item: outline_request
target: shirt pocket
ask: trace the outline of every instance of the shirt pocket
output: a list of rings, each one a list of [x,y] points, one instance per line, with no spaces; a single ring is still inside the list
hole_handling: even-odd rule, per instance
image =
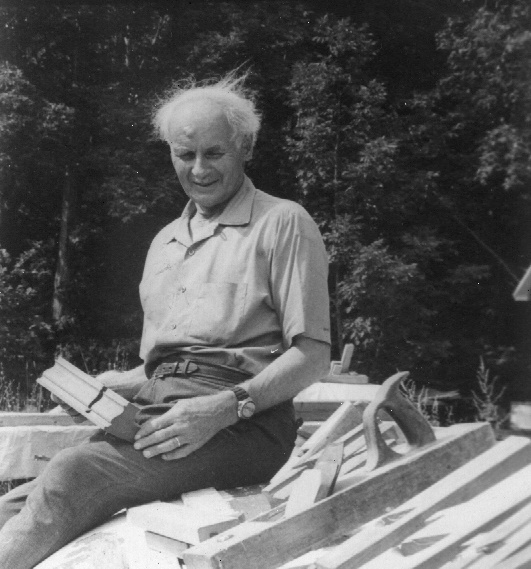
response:
[[[193,302],[189,333],[190,339],[211,345],[225,345],[238,343],[238,332],[242,325],[244,316],[247,291],[247,283],[218,282],[216,283],[204,283],[200,285],[198,293]]]

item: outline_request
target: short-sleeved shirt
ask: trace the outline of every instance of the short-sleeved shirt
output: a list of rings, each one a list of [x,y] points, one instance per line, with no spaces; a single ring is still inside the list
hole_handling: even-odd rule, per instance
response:
[[[246,176],[241,187],[228,203],[220,216],[192,239],[189,223],[196,210],[192,201],[187,204],[181,217],[168,225],[155,237],[148,254],[140,287],[140,293],[144,314],[144,324],[140,354],[146,364],[158,361],[171,354],[238,368],[255,375],[290,347],[295,337],[301,335],[330,344],[329,304],[327,284],[328,260],[320,232],[310,215],[299,204],[271,196],[255,188]]]

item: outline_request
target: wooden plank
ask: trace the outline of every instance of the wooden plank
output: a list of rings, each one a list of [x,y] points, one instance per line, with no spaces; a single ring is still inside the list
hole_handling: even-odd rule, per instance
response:
[[[382,567],[392,567],[396,569],[438,569],[459,554],[463,544],[483,529],[498,523],[531,499],[531,487],[529,483],[531,476],[531,465],[528,465],[470,500],[435,514],[427,520],[426,527],[411,535],[397,548],[393,548],[363,565],[364,569],[378,569]],[[428,545],[416,551],[417,547],[423,544]],[[349,567],[360,567],[356,564]]]
[[[343,435],[351,431],[354,427],[359,426],[362,421],[362,413],[358,407],[353,402],[344,402],[334,413],[306,442],[293,452],[292,456],[271,480],[269,485],[263,491],[271,493],[277,484],[285,479],[286,475],[290,476],[293,469],[299,466],[308,459],[324,448],[328,443],[332,442]]]
[[[343,443],[332,443],[326,447],[316,463],[313,469],[305,470],[298,478],[291,490],[286,506],[285,515],[290,516],[297,514],[322,499],[329,496],[332,492],[343,458]]]
[[[530,569],[531,565],[531,544],[529,544],[529,529],[527,528],[519,532],[519,537],[526,545],[515,553],[509,557],[504,559],[501,563],[497,565],[495,569]]]
[[[361,566],[381,553],[397,545],[409,535],[420,528],[428,517],[437,511],[471,498],[500,481],[509,474],[518,470],[531,462],[531,442],[521,437],[509,437],[453,472],[384,517],[379,525],[361,531],[336,548],[324,558],[320,559],[317,565],[320,569],[343,569]]]
[[[285,516],[290,517],[303,511],[319,500],[318,497],[322,487],[326,484],[323,480],[323,474],[320,470],[314,469],[308,469],[301,473],[296,482],[291,488],[285,511]]]
[[[321,423],[325,421],[341,406],[342,401],[308,401],[294,402],[294,407],[296,416],[304,421],[304,423],[317,421]]]
[[[274,521],[270,518],[258,516],[253,522],[246,522],[221,535],[190,549],[183,554],[187,569],[262,569],[266,558],[268,569],[274,569],[312,549],[326,545],[339,537],[409,499],[494,444],[493,430],[486,424],[459,424],[438,431],[438,440],[407,455],[366,474],[363,479],[323,500],[298,515]]]
[[[185,506],[198,511],[208,511],[210,514],[222,517],[226,516],[238,518],[243,522],[243,516],[233,508],[229,503],[218,491],[213,488],[208,488],[200,490],[181,494],[181,500]]]
[[[37,413],[13,412],[0,412],[0,427],[34,426],[45,426],[49,425],[66,426],[72,426],[77,424],[69,414]]]
[[[181,503],[175,502],[155,502],[131,508],[127,511],[127,518],[128,522],[145,530],[189,544],[196,544],[222,532],[240,523],[240,517],[236,515],[228,515],[214,511],[190,508]]]
[[[521,548],[531,541],[531,532],[529,528],[531,521],[531,504],[528,504],[490,531],[475,537],[468,545],[467,549],[461,553],[453,562],[445,565],[445,569],[493,569]]]
[[[134,435],[138,429],[135,423],[135,417],[138,410],[137,406],[129,402],[111,389],[109,389],[98,380],[83,372],[59,356],[53,367],[44,371],[42,376],[37,379],[38,383],[50,391],[64,402],[97,426],[116,436],[131,442],[134,440]]]

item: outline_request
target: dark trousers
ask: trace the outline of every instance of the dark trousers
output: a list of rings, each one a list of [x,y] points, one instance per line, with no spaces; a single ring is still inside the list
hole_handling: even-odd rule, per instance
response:
[[[98,435],[89,442],[60,452],[52,459],[43,473],[33,481],[15,489],[0,499],[0,567],[8,569],[29,569],[86,531],[102,523],[119,510],[155,500],[176,499],[182,493],[209,487],[220,489],[257,484],[267,482],[288,459],[296,439],[296,426],[293,413],[287,412],[285,404],[221,431],[199,450],[184,458],[172,461],[165,461],[157,457],[147,459],[131,445],[108,435]]]

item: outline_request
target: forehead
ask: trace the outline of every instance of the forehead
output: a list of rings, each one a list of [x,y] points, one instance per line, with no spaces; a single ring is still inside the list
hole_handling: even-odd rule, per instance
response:
[[[203,145],[210,144],[230,144],[233,138],[233,129],[229,124],[225,115],[220,107],[208,101],[196,101],[187,103],[176,110],[171,118],[169,132],[171,144],[189,144],[191,143]]]

